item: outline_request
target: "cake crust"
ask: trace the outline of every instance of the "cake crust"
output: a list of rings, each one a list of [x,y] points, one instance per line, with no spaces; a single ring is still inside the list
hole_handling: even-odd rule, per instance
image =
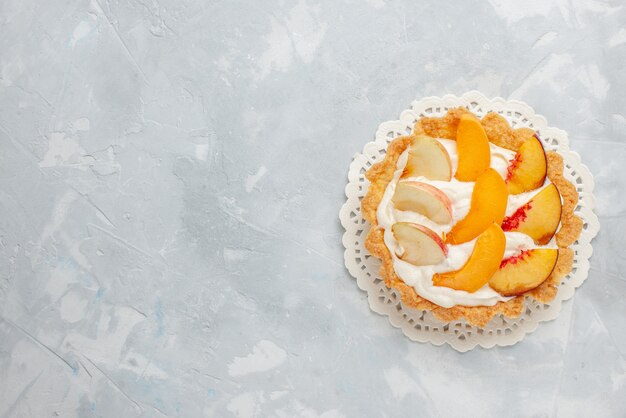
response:
[[[561,227],[555,235],[559,253],[557,263],[551,275],[539,286],[506,302],[499,302],[493,306],[480,306],[472,307],[456,305],[450,308],[444,308],[429,301],[418,295],[413,288],[402,281],[395,272],[392,257],[384,242],[384,230],[379,226],[376,213],[385,191],[394,174],[399,157],[409,146],[414,135],[423,134],[435,137],[455,140],[460,116],[469,112],[465,107],[450,109],[442,118],[425,117],[416,122],[412,135],[397,138],[390,143],[384,160],[372,166],[365,174],[370,183],[367,193],[362,201],[362,215],[372,225],[364,244],[370,253],[381,260],[380,274],[387,286],[398,291],[404,304],[417,310],[430,310],[439,319],[445,322],[450,322],[464,317],[469,324],[484,328],[494,316],[500,314],[512,318],[520,316],[525,310],[525,295],[543,303],[547,303],[553,300],[557,293],[560,280],[572,270],[574,252],[568,246],[575,242],[582,230],[583,222],[574,212],[578,201],[578,193],[575,186],[563,176],[563,157],[552,150],[546,153],[548,178],[558,189],[563,201],[561,221]],[[496,113],[490,112],[482,118],[481,123],[491,143],[515,151],[526,140],[536,133],[528,128],[512,129],[504,118]]]

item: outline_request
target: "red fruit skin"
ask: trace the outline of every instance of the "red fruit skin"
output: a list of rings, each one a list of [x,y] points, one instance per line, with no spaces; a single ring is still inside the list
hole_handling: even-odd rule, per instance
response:
[[[503,231],[510,231],[516,229],[519,225],[522,222],[526,219],[527,215],[527,211],[532,208],[531,202],[529,202],[519,208],[510,216],[505,218],[502,223],[502,227]]]
[[[508,182],[512,176],[515,169],[516,169],[520,162],[520,155],[518,154],[517,153],[507,169],[507,174],[505,180],[506,184]]]
[[[501,269],[505,267],[506,265],[511,264],[516,264],[521,261],[525,258],[530,254],[530,250],[523,250],[519,255],[507,258],[507,259],[502,260],[502,261],[499,268]]]

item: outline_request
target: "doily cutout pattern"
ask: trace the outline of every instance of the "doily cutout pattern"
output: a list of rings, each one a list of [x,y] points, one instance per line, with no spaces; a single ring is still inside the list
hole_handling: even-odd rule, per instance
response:
[[[477,346],[487,348],[513,345],[535,330],[540,322],[552,320],[558,316],[563,301],[568,300],[587,277],[592,253],[591,241],[600,229],[598,219],[593,211],[595,203],[593,194],[594,182],[589,169],[582,163],[579,155],[569,149],[568,137],[565,131],[548,126],[545,117],[536,114],[530,106],[517,100],[507,100],[498,97],[490,99],[475,90],[461,96],[447,95],[440,97],[429,97],[413,102],[411,108],[402,112],[399,120],[382,123],[377,130],[374,141],[366,144],[362,152],[355,155],[350,166],[345,192],[347,199],[340,212],[340,219],[345,231],[343,238],[345,265],[361,289],[367,292],[370,308],[375,312],[388,317],[391,324],[400,329],[411,340],[439,345],[446,343],[458,351],[465,352]],[[557,295],[552,302],[545,304],[526,296],[526,310],[520,317],[512,319],[496,315],[484,329],[469,325],[463,320],[444,323],[434,317],[430,311],[422,311],[403,306],[398,292],[387,287],[379,276],[380,260],[370,255],[365,248],[364,243],[370,226],[361,216],[361,199],[365,196],[369,183],[364,173],[375,163],[384,159],[388,143],[397,137],[411,133],[414,123],[420,118],[426,116],[443,116],[448,110],[463,105],[480,117],[491,111],[496,112],[506,118],[513,128],[528,127],[538,132],[546,150],[555,150],[564,157],[564,176],[577,187],[580,199],[574,212],[583,219],[584,225],[580,237],[571,247],[575,253],[572,271],[562,279]]]

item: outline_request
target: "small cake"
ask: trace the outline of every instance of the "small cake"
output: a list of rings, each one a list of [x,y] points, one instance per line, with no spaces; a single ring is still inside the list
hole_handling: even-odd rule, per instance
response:
[[[371,226],[366,242],[367,251],[382,261],[380,273],[386,285],[398,291],[405,306],[421,310],[429,310],[444,323],[463,318],[470,324],[483,327],[497,314],[513,318],[523,314],[525,296],[547,304],[556,296],[560,279],[572,269],[573,251],[569,248],[579,236],[584,222],[573,213],[578,201],[577,189],[563,176],[563,158],[554,151],[545,152],[538,134],[529,128],[512,129],[503,117],[492,112],[480,119],[465,108],[450,109],[442,118],[425,117],[417,121],[411,135],[397,138],[389,144],[384,160],[372,166],[365,174],[370,184],[362,203],[362,214]]]

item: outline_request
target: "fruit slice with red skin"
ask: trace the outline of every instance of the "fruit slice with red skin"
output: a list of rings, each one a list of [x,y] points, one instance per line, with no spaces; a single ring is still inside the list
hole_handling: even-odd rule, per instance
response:
[[[446,242],[450,244],[459,244],[470,241],[479,235],[493,223],[500,224],[504,217],[506,210],[508,195],[506,184],[500,175],[494,170],[489,168],[479,176],[473,189],[471,198],[470,209],[466,217],[453,226],[451,230],[446,236]]]
[[[556,232],[560,221],[562,206],[560,196],[558,190],[554,184],[550,184],[535,195],[525,204],[520,207],[510,216],[505,218],[502,222],[502,230],[507,231],[521,232],[530,236],[538,245],[544,245],[548,243]]]
[[[549,277],[557,263],[558,255],[558,249],[533,249],[527,250],[516,256],[505,259],[501,262],[500,267],[497,272],[493,275],[489,281],[489,286],[504,296],[513,296],[518,295],[535,288],[541,284]]]
[[[544,149],[540,140],[535,136],[522,143],[507,171],[506,183],[510,194],[518,194],[536,189],[542,186],[545,180],[547,172],[547,161]]]
[[[485,131],[477,117],[469,113],[461,115],[457,131],[457,139],[458,167],[455,176],[459,181],[475,181],[490,165],[490,155],[491,157],[489,142]]]
[[[405,222],[400,222],[392,225],[392,231],[396,239],[404,251],[401,255],[397,255],[400,259],[416,266],[430,265],[437,264],[444,260],[447,253],[447,247],[440,237],[432,230],[422,225]]]
[[[447,195],[437,188],[431,185],[422,182],[412,181],[406,181],[398,183],[392,200],[396,209],[406,211],[412,211],[422,214],[438,224],[445,224],[450,222],[452,218],[452,213],[451,202]]]
[[[490,280],[492,276],[498,269],[502,260],[506,245],[506,239],[504,233],[498,224],[492,223],[478,238],[471,255],[468,260],[461,269],[455,271],[443,273],[438,273],[433,275],[433,283],[437,286],[442,286],[451,288],[457,290],[463,290],[472,293],[483,287]]]
[[[431,137],[424,135],[419,135],[414,138],[409,148],[408,158],[407,163],[401,177],[403,178],[423,176],[431,180],[449,181],[452,176],[452,166],[449,154],[443,145],[437,140]]]

